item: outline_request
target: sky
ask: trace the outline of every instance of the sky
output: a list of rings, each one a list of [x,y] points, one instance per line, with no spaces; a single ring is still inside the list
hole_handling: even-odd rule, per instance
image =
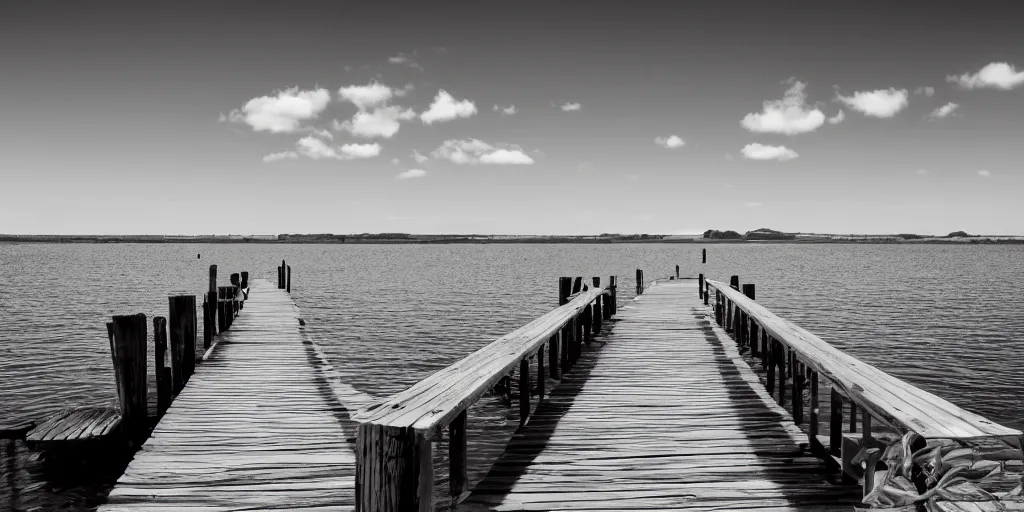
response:
[[[785,2],[722,0],[711,2],[287,2],[5,2],[0,31],[0,234],[240,234],[401,232],[518,234],[695,233],[713,229],[854,233],[971,233],[1024,235],[1024,153],[1024,3],[1003,1]]]

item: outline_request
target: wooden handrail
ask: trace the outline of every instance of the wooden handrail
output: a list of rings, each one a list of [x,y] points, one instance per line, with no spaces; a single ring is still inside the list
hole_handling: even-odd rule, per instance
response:
[[[705,280],[706,290],[713,289],[740,310],[772,339],[787,346],[802,363],[827,379],[847,397],[864,411],[902,433],[913,431],[925,438],[971,439],[984,438],[1016,438],[1022,435],[1021,431],[1003,426],[961,408],[935,395],[894,377],[879,369],[839,350],[812,333],[777,315],[727,284],[712,280]]]
[[[466,433],[467,409],[518,367],[520,422],[525,423],[530,414],[530,359],[537,355],[537,393],[542,400],[545,375],[543,349],[547,343],[551,376],[556,377],[570,365],[580,353],[580,345],[601,329],[602,320],[608,319],[615,311],[616,282],[614,275],[607,286],[599,287],[599,278],[594,278],[594,287],[578,293],[566,303],[474,352],[460,361],[439,371],[399,393],[357,411],[352,418],[359,423],[357,438],[357,510],[433,510],[432,440],[447,426],[450,434],[449,452],[451,497],[456,503],[465,491],[466,477]],[[565,291],[567,278],[561,278],[560,298],[568,297]]]

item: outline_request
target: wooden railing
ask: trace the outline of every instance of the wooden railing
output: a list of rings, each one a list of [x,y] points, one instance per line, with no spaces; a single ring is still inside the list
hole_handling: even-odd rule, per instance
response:
[[[462,497],[467,485],[467,409],[492,388],[509,378],[510,373],[518,368],[520,425],[525,424],[531,413],[530,360],[535,356],[537,361],[536,396],[543,401],[545,379],[548,375],[556,379],[571,368],[582,348],[616,311],[616,277],[612,276],[607,287],[600,287],[600,278],[593,277],[592,287],[583,284],[581,279],[561,278],[559,282],[559,307],[500,338],[456,363],[435,373],[406,390],[358,411],[353,417],[359,424],[357,436],[356,510],[392,510],[396,511],[433,510],[433,491],[432,440],[447,426],[449,433],[450,495],[455,503]]]
[[[896,431],[900,435],[912,432],[920,436],[914,450],[923,448],[926,439],[976,440],[993,438],[1020,443],[1021,431],[999,425],[985,418],[962,409],[939,397],[892,376],[837,349],[817,336],[791,322],[776,315],[755,301],[753,285],[744,285],[741,293],[738,277],[734,276],[730,285],[711,280],[702,280],[700,291],[706,305],[713,306],[714,320],[732,334],[740,345],[749,348],[751,357],[759,358],[766,373],[766,387],[780,405],[785,406],[787,401],[787,372],[791,379],[789,400],[794,421],[799,425],[803,423],[803,391],[809,391],[810,407],[807,430],[812,451],[844,473],[847,477],[862,478],[866,494],[873,489],[874,467],[884,446],[872,437],[872,421],[876,420]],[[819,378],[831,383],[830,398],[829,436],[819,436]],[[844,403],[850,403],[849,433],[857,433],[857,415],[860,410],[861,439],[844,434]]]

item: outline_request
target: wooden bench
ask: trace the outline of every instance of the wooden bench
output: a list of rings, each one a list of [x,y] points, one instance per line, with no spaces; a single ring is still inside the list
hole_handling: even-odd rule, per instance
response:
[[[525,423],[530,413],[530,358],[536,356],[538,365],[538,397],[544,397],[545,351],[547,347],[548,373],[555,378],[572,364],[579,353],[581,344],[600,328],[601,322],[611,317],[615,309],[615,279],[613,275],[609,287],[599,287],[599,278],[594,278],[594,288],[583,291],[577,278],[573,291],[567,277],[560,281],[561,306],[485,346],[458,362],[435,373],[406,390],[358,411],[353,417],[359,424],[356,447],[357,464],[356,475],[357,510],[432,510],[433,477],[431,440],[446,426],[449,430],[450,483],[452,500],[457,501],[465,492],[467,459],[466,432],[467,409],[518,367],[520,422]]]

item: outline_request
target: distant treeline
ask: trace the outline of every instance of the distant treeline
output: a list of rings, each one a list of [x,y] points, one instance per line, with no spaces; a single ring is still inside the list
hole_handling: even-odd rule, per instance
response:
[[[704,239],[742,240],[796,240],[796,234],[789,234],[766,228],[760,228],[760,229],[749,231],[742,235],[735,231],[729,230],[724,231],[712,230],[705,231],[703,235]]]

